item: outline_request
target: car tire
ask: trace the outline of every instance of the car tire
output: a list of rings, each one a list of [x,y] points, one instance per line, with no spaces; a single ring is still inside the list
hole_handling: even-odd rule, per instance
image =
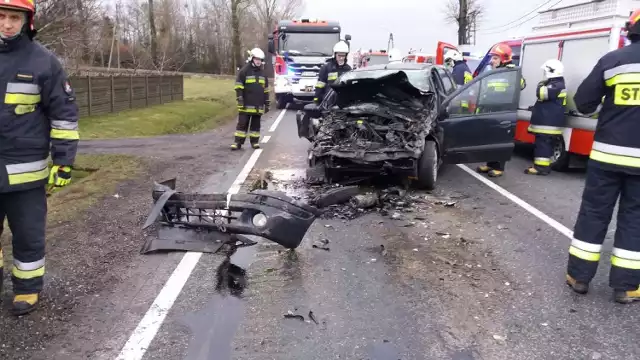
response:
[[[276,95],[276,108],[278,109],[282,109],[286,108],[287,104],[287,96],[285,95]]]
[[[425,148],[419,160],[418,167],[418,179],[416,183],[420,189],[429,190],[435,189],[439,166],[439,161],[437,145],[435,141],[427,140],[425,144]]]
[[[562,136],[554,136],[552,144],[553,151],[552,155],[551,168],[552,170],[561,172],[566,171],[569,169],[571,154],[566,151],[564,139]]]

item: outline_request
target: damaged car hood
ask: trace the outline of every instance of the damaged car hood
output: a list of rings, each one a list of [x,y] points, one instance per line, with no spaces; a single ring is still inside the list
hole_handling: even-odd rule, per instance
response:
[[[426,138],[434,125],[437,115],[436,96],[430,89],[424,72],[415,72],[424,77],[424,83],[420,83],[419,78],[413,74],[411,79],[405,71],[399,70],[349,72],[341,77],[339,83],[334,84],[321,105],[323,115],[312,143],[312,152],[317,158],[332,156],[347,159],[359,163],[375,162],[420,157],[424,148]]]

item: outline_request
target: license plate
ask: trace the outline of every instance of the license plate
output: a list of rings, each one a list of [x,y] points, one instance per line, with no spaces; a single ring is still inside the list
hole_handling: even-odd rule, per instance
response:
[[[316,73],[314,72],[302,72],[302,74],[300,75],[307,77],[307,76],[310,77],[315,77],[316,75]]]
[[[312,92],[313,90],[313,86],[306,86],[305,89],[306,92]]]

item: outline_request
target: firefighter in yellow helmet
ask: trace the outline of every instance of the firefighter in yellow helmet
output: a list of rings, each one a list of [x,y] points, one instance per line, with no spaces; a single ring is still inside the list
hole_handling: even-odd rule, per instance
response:
[[[33,39],[36,33],[33,23],[36,8],[33,0],[1,0],[0,5],[0,72],[4,81],[2,87],[3,111],[0,115],[0,234],[5,218],[8,222],[12,233],[13,265],[11,272],[14,296],[12,304],[12,313],[19,316],[36,309],[43,286],[43,278],[45,270],[45,230],[47,210],[46,185],[65,186],[71,181],[71,169],[76,155],[78,139],[78,110],[73,89],[60,62],[54,55]],[[0,248],[0,289],[3,272],[2,250]],[[49,171],[48,164],[49,154],[54,166]]]
[[[597,122],[592,149],[588,165],[585,186],[569,252],[567,271],[567,283],[576,292],[582,294],[587,293],[590,282],[595,275],[601,255],[603,244],[615,206],[618,201],[617,224],[611,258],[609,285],[613,290],[615,302],[628,303],[640,300],[640,136],[640,62],[640,10],[635,10],[626,25],[627,35],[632,44],[605,54],[579,86],[573,98],[578,111],[584,114],[594,113],[602,102]]]

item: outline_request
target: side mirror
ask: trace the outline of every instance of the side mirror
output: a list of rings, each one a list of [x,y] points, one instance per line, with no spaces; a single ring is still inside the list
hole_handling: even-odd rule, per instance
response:
[[[345,39],[347,42],[351,40],[352,39],[351,35],[347,34],[346,36],[345,34]]]

